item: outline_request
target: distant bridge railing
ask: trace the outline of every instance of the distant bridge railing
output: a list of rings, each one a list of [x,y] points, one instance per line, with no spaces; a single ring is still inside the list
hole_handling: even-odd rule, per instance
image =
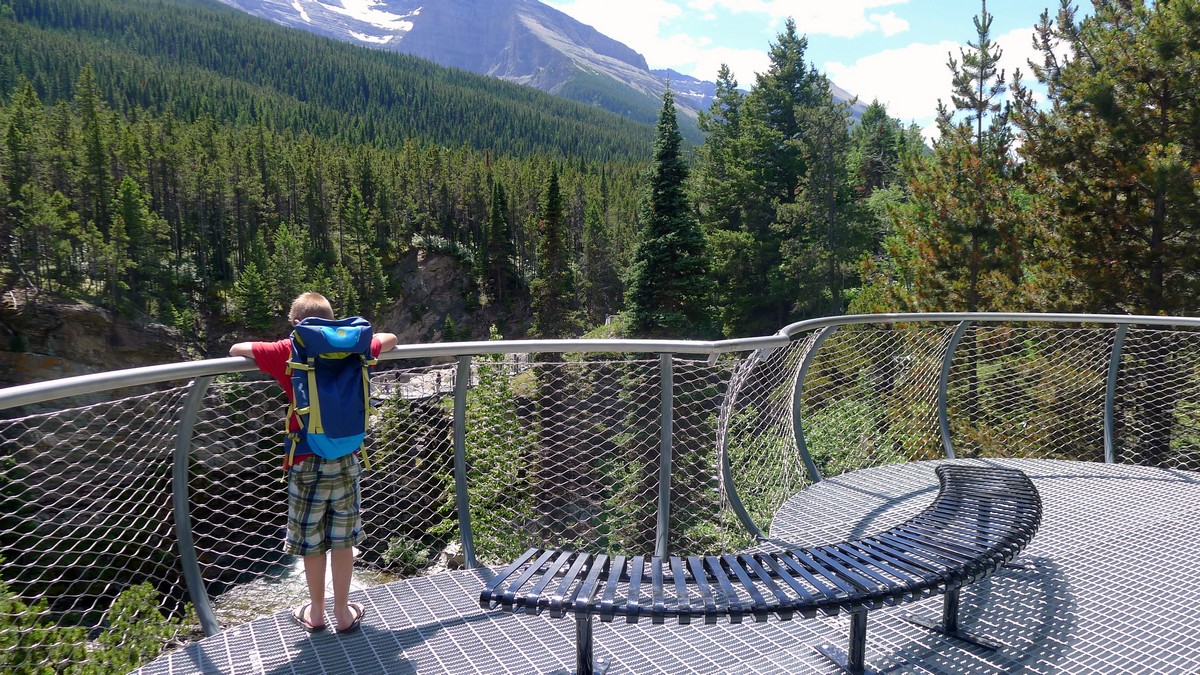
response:
[[[1152,464],[1197,470],[1200,462],[1200,320],[1163,317],[1027,314],[847,315],[792,324],[773,336],[713,342],[628,340],[495,341],[402,346],[385,355],[373,381],[379,410],[367,442],[373,469],[363,475],[364,541],[359,566],[371,574],[415,574],[449,565],[495,564],[532,545],[697,553],[743,547],[768,534],[771,516],[784,500],[820,478],[892,462],[959,456],[1037,457]],[[168,611],[192,601],[205,634],[296,603],[305,587],[280,583],[295,572],[281,545],[286,520],[280,437],[285,406],[279,388],[239,357],[70,377],[0,391],[0,501],[0,575],[11,594],[38,606],[39,625],[86,627],[91,640],[107,629],[110,605],[121,590],[145,581],[157,588]],[[37,626],[12,626],[0,615],[0,630],[33,631]]]

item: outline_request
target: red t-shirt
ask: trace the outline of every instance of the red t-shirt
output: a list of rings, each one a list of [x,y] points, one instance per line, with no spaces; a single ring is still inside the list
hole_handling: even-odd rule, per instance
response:
[[[252,342],[253,357],[259,369],[277,381],[283,390],[290,404],[294,401],[294,394],[290,376],[287,373],[287,363],[291,356],[291,341],[289,337],[273,342]],[[288,419],[288,432],[300,429],[300,418],[293,413]],[[373,337],[371,344],[372,357],[378,357],[382,349],[381,343],[377,337]],[[297,451],[293,459],[293,464],[312,454],[311,452]],[[292,465],[284,457],[285,471]]]

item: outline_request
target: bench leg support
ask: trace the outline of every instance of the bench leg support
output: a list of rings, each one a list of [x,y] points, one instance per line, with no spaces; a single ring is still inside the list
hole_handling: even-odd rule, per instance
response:
[[[839,647],[831,643],[820,644],[815,647],[817,651],[838,665],[846,672],[855,675],[868,675],[876,672],[868,669],[865,664],[867,617],[867,609],[850,610],[850,629],[848,651],[844,651]]]
[[[606,659],[595,659],[593,650],[592,627],[591,617],[586,615],[576,615],[576,674],[581,675],[604,675],[607,671],[610,664]]]
[[[953,589],[945,593],[944,598],[941,623],[937,623],[927,618],[915,615],[910,612],[903,613],[900,618],[930,630],[971,644],[980,647],[994,651],[1001,649],[1003,645],[981,635],[963,630],[958,623],[959,611],[960,589]]]

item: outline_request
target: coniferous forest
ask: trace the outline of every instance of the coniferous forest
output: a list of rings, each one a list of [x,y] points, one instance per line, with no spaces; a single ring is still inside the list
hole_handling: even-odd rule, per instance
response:
[[[858,311],[1038,310],[1195,314],[1200,287],[1200,1],[1100,3],[1083,19],[1069,3],[1029,22],[1045,57],[1025,73],[1002,73],[987,14],[977,17],[967,48],[947,58],[955,95],[938,106],[938,137],[930,142],[873,102],[857,124],[830,95],[827,78],[805,59],[806,39],[791,21],[768,47],[771,66],[746,83],[721,70],[716,101],[699,119],[705,142],[692,148],[681,143],[669,93],[657,129],[515,85],[277,27],[206,0],[0,0],[0,234],[4,288],[98,303],[136,319],[159,321],[201,336],[223,322],[265,331],[299,290],[324,290],[342,310],[371,316],[400,301],[391,266],[413,247],[454,254],[470,269],[472,302],[528,308],[535,335],[577,337],[619,312],[631,336],[707,337],[764,334],[801,318]]]

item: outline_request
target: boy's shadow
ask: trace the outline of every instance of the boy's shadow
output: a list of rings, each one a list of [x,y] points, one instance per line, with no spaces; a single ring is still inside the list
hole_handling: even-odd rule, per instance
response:
[[[417,664],[405,657],[405,651],[425,642],[437,631],[475,622],[493,620],[493,616],[487,613],[479,613],[448,620],[427,623],[402,629],[391,630],[365,624],[351,634],[339,635],[330,630],[312,634],[291,644],[300,649],[284,662],[262,671],[263,675],[293,675],[300,673],[341,672],[340,663],[352,666],[353,672],[363,672],[405,675],[421,672]]]
[[[260,647],[252,647],[247,651],[231,648],[234,641],[244,644],[249,635],[229,636],[223,641],[206,640],[188,645],[183,650],[183,659],[176,658],[178,665],[189,664],[197,672],[206,674],[295,675],[304,673],[351,672],[380,673],[407,675],[422,672],[418,664],[405,657],[406,650],[412,650],[428,640],[439,631],[476,622],[494,620],[494,613],[483,612],[441,621],[433,621],[402,629],[389,630],[365,623],[356,631],[350,634],[339,635],[330,630],[306,635],[290,618],[278,617],[278,623],[270,624],[284,631],[283,639],[275,644],[272,655],[266,658]],[[286,652],[286,656],[280,659],[280,652]]]

